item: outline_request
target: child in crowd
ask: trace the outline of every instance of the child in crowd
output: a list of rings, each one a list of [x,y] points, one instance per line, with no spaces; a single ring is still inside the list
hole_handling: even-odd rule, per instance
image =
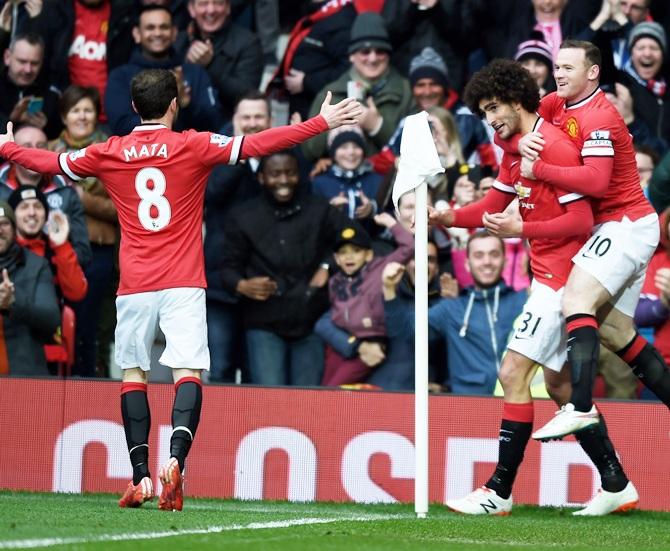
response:
[[[327,327],[333,324],[348,334],[346,352],[341,347],[336,348],[345,354],[337,353],[332,346],[327,347],[324,373],[322,384],[328,386],[364,382],[372,369],[384,361],[386,354],[385,349],[386,335],[381,287],[381,275],[385,265],[391,262],[407,263],[413,256],[413,236],[387,212],[375,216],[375,222],[390,229],[399,247],[392,253],[382,257],[375,257],[370,237],[360,224],[353,222],[341,229],[334,246],[334,258],[341,270],[329,280],[331,310],[317,324],[316,332],[329,343]]]
[[[365,138],[361,129],[357,126],[347,125],[331,131],[328,136],[329,153],[333,163],[326,172],[316,177],[313,182],[313,192],[328,199],[332,205],[342,209],[349,218],[359,220],[365,229],[370,233],[376,232],[377,228],[373,220],[378,211],[376,197],[383,177],[373,171],[372,166],[365,158]]]

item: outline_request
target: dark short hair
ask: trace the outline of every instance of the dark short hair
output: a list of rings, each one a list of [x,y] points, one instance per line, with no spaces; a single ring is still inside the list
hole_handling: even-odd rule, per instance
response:
[[[470,246],[472,242],[478,239],[489,238],[493,238],[498,240],[501,250],[504,256],[505,250],[505,245],[503,239],[498,236],[492,234],[487,231],[482,229],[483,230],[478,230],[469,236],[466,246],[466,256],[469,257],[470,253]]]
[[[165,69],[146,69],[137,74],[131,81],[131,97],[135,107],[141,119],[146,120],[158,119],[164,116],[172,100],[178,97],[178,88],[176,78],[172,71]]]
[[[464,94],[465,101],[472,112],[477,113],[480,117],[484,115],[479,107],[480,101],[494,98],[503,103],[509,104],[518,102],[528,112],[535,112],[539,105],[540,98],[538,86],[528,71],[515,61],[504,59],[495,59],[474,74],[466,86]]]
[[[258,174],[262,173],[268,161],[272,158],[278,156],[287,156],[295,160],[296,164],[299,163],[297,154],[294,149],[285,149],[280,151],[272,153],[261,158],[259,164],[257,171],[257,175]]]
[[[240,103],[245,100],[254,101],[262,101],[266,104],[268,115],[271,115],[271,107],[270,102],[268,98],[264,93],[257,89],[248,89],[239,95],[235,103],[235,111]]]
[[[147,3],[149,4],[144,4],[139,7],[136,16],[134,24],[138,27],[142,15],[147,12],[159,10],[167,12],[170,16],[171,20],[173,19],[173,15],[171,11],[168,6],[162,4],[156,3]]]
[[[586,41],[571,39],[567,39],[560,44],[560,49],[583,49],[585,56],[585,60],[592,65],[596,65],[602,68],[602,57],[600,49],[597,46],[590,42]]]
[[[97,115],[100,111],[100,94],[96,87],[86,87],[75,85],[69,85],[63,92],[59,101],[59,114],[63,119],[67,114],[77,103],[83,99],[88,98],[93,104]]]

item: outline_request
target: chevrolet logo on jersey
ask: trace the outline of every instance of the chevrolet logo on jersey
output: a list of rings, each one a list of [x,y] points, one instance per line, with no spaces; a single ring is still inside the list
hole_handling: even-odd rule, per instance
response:
[[[530,187],[526,187],[517,182],[514,186],[514,188],[519,199],[526,199],[530,197],[531,193],[531,189]]]
[[[579,133],[579,129],[577,121],[574,117],[570,117],[566,122],[566,130],[569,136],[573,139],[577,137]]]

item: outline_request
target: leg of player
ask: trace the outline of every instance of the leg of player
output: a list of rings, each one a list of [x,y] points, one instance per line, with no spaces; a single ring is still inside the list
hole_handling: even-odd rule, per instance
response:
[[[595,496],[585,508],[573,513],[578,516],[600,516],[615,512],[625,511],[634,508],[638,502],[638,497],[636,489],[626,476],[607,433],[604,417],[600,416],[601,422],[585,429],[574,435],[599,472],[601,480],[601,487]],[[559,372],[544,368],[545,384],[552,399],[560,406],[564,405],[569,400],[571,392],[570,370],[567,365]]]
[[[202,404],[202,392],[201,371],[189,369],[173,369],[173,377],[175,384],[175,398],[172,413],[172,424],[173,428],[170,443],[170,458],[160,469],[159,475],[163,488],[159,501],[159,510],[183,510],[183,476],[185,461],[190,449],[199,423]]]
[[[612,351],[616,352],[619,357],[630,366],[633,372],[666,406],[670,408],[670,370],[660,353],[638,333],[634,326],[632,318],[621,312],[616,308],[612,308],[604,319],[600,331],[603,344]]]
[[[467,514],[507,515],[511,512],[513,501],[511,494],[513,484],[532,430],[534,410],[530,390],[530,384],[536,370],[536,362],[508,348],[498,375],[504,391],[503,415],[499,435],[499,459],[494,473],[487,483],[463,498],[455,500],[448,500],[446,504],[452,510]]]
[[[154,495],[153,486],[148,467],[148,439],[150,428],[150,412],[147,397],[147,374],[139,368],[132,368],[123,370],[123,380],[121,390],[121,410],[128,449],[133,470],[133,478],[119,502],[119,507],[139,507],[145,502],[153,499]]]
[[[595,315],[599,307],[612,296],[594,277],[579,266],[574,265],[565,288],[562,306],[567,328],[567,351],[572,377],[572,389],[570,402],[561,408],[555,417],[543,427],[533,433],[532,438],[540,440],[558,439],[568,434],[574,433],[598,422],[598,414],[592,402],[592,386],[597,373],[599,356],[599,345],[598,322]]]

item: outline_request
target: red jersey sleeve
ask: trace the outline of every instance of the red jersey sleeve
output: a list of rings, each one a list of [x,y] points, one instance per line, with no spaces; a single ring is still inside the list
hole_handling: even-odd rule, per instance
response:
[[[62,171],[59,164],[59,154],[47,150],[21,147],[13,142],[6,142],[0,150],[0,156],[10,161],[15,162],[28,169],[45,174],[53,175],[54,174],[60,174]]]
[[[454,221],[452,226],[456,227],[471,228],[482,227],[482,217],[485,212],[490,212],[495,213],[502,212],[516,196],[516,192],[511,193],[499,190],[495,185],[481,200],[454,211]]]
[[[562,104],[562,100],[559,98],[555,92],[553,92],[544,96],[541,100],[538,109],[538,113],[544,120],[552,121],[554,116],[557,112],[559,108]]]
[[[255,134],[231,137],[220,134],[205,132],[194,132],[190,139],[195,142],[195,147],[203,164],[207,166],[213,166],[217,164],[235,164],[240,160],[252,157],[262,157],[288,148],[301,143],[329,129],[327,122],[322,116],[318,115],[302,123],[268,129]]]
[[[559,166],[545,162],[541,159],[536,162],[533,168],[533,172],[536,177],[564,189],[595,197],[603,197],[607,191],[611,178],[614,165],[614,149],[612,139],[615,130],[614,125],[607,112],[592,112],[589,117],[584,117],[583,126],[580,133],[584,138],[581,154],[583,165],[572,167]]]

